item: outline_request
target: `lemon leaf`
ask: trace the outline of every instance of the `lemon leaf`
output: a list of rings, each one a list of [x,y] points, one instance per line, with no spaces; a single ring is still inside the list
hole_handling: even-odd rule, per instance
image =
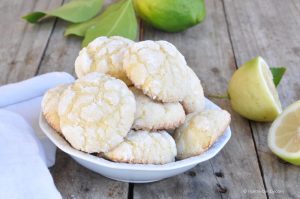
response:
[[[82,23],[72,24],[67,27],[64,33],[65,36],[74,35],[84,37],[85,34],[88,28],[96,24],[102,17],[102,15],[99,15],[87,21]]]
[[[103,2],[103,0],[74,0],[70,2],[63,5],[62,6],[50,11],[44,12],[32,12],[22,17],[24,19],[28,22],[33,23],[37,23],[39,22],[46,17],[57,17],[69,22],[76,23],[83,22],[90,19],[96,15],[98,13],[102,6]]]
[[[274,67],[270,68],[270,69],[273,76],[273,81],[276,87],[278,86],[286,70],[286,68],[282,67]]]
[[[32,12],[22,17],[22,19],[27,20],[27,22],[32,23],[36,23],[47,14],[44,13],[42,12]]]
[[[88,28],[85,34],[85,37],[83,41],[82,45],[85,46],[89,43],[96,38],[100,36],[122,36],[134,40],[137,36],[138,28],[137,21],[134,10],[132,0],[123,0],[109,6],[99,17],[96,23]]]

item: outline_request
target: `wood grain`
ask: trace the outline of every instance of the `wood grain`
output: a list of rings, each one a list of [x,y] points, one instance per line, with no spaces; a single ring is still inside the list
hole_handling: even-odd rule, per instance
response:
[[[123,183],[110,180],[86,169],[79,165],[68,156],[58,150],[56,164],[51,170],[56,184],[64,198],[127,198],[128,194],[134,198],[261,198],[300,198],[300,192],[297,186],[300,179],[299,168],[283,162],[271,153],[267,146],[267,136],[269,124],[249,122],[232,111],[227,100],[212,100],[217,104],[232,113],[232,138],[223,150],[214,158],[181,175],[158,182],[147,184],[134,184],[132,195],[128,193],[128,183]],[[207,17],[204,23],[181,33],[171,34],[159,32],[147,26],[142,30],[141,39],[167,40],[175,44],[186,57],[188,63],[195,71],[202,81],[206,95],[225,93],[228,81],[237,66],[258,55],[263,56],[271,66],[286,66],[288,69],[278,89],[284,107],[296,100],[300,99],[300,80],[299,76],[300,50],[300,1],[296,0],[254,0],[250,1],[230,0],[208,0],[207,5]],[[74,61],[80,49],[80,40],[75,37],[64,38],[63,33],[66,23],[62,21],[50,19],[38,25],[32,25],[21,20],[21,16],[33,10],[48,10],[59,6],[63,0],[29,0],[25,1],[11,0],[4,0],[0,5],[0,25],[3,29],[0,33],[0,85],[25,79],[40,74],[52,71],[64,71],[74,74]],[[269,194],[264,193],[264,182]]]
[[[75,77],[74,67],[74,63],[77,56],[81,48],[81,42],[80,38],[76,37],[67,37],[69,38],[64,37],[64,31],[67,26],[67,22],[59,20],[56,24],[55,28],[49,40],[48,46],[41,61],[40,67],[37,74],[41,74],[53,71],[64,71],[74,75]]]
[[[149,185],[134,185],[134,198],[154,197],[155,198],[250,198],[253,196],[245,190],[264,190],[264,187],[258,163],[250,127],[248,121],[242,118],[232,111],[227,100],[213,100],[219,105],[232,113],[232,138],[222,151],[214,158],[210,161],[201,164],[194,169],[196,177],[192,178],[183,174],[173,178],[167,179],[161,182],[153,183]],[[222,1],[218,0],[206,1],[207,5],[207,15],[205,22],[182,33],[178,34],[173,34],[163,33],[145,26],[144,33],[144,39],[163,40],[167,40],[173,43],[183,54],[186,58],[188,63],[194,70],[202,81],[206,95],[213,94],[222,94],[226,93],[227,83],[236,68],[234,56],[228,33]],[[266,198],[266,194],[259,194],[255,198]]]
[[[190,199],[195,198],[212,199],[222,198],[221,194],[226,193],[227,189],[221,185],[219,185],[218,181],[211,166],[210,162],[206,162],[188,171],[183,174],[167,179],[157,182],[146,184],[134,184],[134,192],[133,199],[165,199],[170,198],[174,199],[181,198],[188,198]]]
[[[57,157],[55,165],[52,169],[52,172],[56,186],[64,198],[89,199],[98,198],[102,199],[107,198],[127,198],[128,192],[128,183],[119,182],[111,180],[96,173],[92,172],[78,164],[69,157],[65,155],[62,151],[58,150],[57,153]],[[73,74],[75,77],[74,68],[74,62],[81,48],[81,40],[77,37],[70,37],[66,38],[63,34],[67,24],[66,22],[59,20],[56,24],[55,28],[52,34],[47,48],[45,52],[37,74],[41,74],[54,71],[64,71]],[[107,0],[106,3],[110,3]]]
[[[114,181],[104,177],[85,168],[78,164],[72,159],[60,150],[57,153],[57,160],[55,166],[51,170],[56,186],[60,192],[63,198],[68,199],[117,199],[127,198],[128,187],[128,183],[123,183]]]
[[[1,29],[0,34],[0,74],[1,72],[0,81],[0,85],[7,83],[14,82],[26,79],[35,75],[44,51],[47,45],[55,20],[51,20],[39,25],[32,25],[21,19],[22,16],[34,10],[46,10],[51,9],[60,5],[63,0],[43,0],[39,1],[31,0],[26,1],[12,0],[4,0],[0,5],[0,25]]]
[[[236,60],[239,65],[256,56],[260,55],[266,59],[270,66],[283,66],[287,67],[287,71],[283,79],[278,88],[281,101],[284,107],[296,100],[300,100],[300,81],[299,74],[300,52],[300,39],[299,35],[300,29],[300,1],[294,0],[288,0],[284,1],[276,0],[254,0],[250,1],[230,0],[224,0],[229,26],[230,33],[233,44]],[[252,122],[251,125],[255,140],[259,158],[263,173],[265,183],[269,193],[268,194],[269,198],[300,198],[300,192],[296,185],[300,179],[299,167],[294,166],[285,163],[272,154],[267,145],[267,135],[270,124],[265,124]]]

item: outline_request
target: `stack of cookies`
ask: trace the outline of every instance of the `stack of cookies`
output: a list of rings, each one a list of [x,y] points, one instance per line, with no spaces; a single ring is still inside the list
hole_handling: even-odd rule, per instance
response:
[[[43,114],[49,124],[69,142],[72,147],[87,153],[96,153],[110,161],[143,164],[163,164],[175,161],[175,158],[183,159],[198,155],[206,151],[224,133],[230,122],[230,114],[224,110],[204,110],[205,100],[201,83],[197,76],[187,64],[183,55],[171,43],[164,41],[150,41],[134,42],[125,38],[115,36],[111,37],[100,37],[91,42],[87,47],[81,50],[75,62],[75,71],[78,78],[73,84],[59,86],[48,91],[43,98],[42,105]]]

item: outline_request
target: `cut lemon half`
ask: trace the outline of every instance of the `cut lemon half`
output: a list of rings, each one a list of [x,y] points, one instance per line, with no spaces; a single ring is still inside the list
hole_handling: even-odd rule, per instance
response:
[[[234,110],[243,116],[251,120],[258,121],[273,121],[282,111],[280,102],[276,88],[273,82],[273,77],[269,67],[262,57],[257,57],[242,65],[233,75],[229,83],[228,92],[230,98],[231,104]]]
[[[300,100],[299,100],[286,108],[282,113],[273,123],[269,131],[268,138],[268,145],[272,152],[281,158],[288,162],[296,165],[300,165]]]

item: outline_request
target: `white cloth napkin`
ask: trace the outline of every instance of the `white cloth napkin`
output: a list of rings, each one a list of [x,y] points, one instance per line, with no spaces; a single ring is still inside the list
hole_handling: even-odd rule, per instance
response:
[[[61,198],[60,194],[57,190],[54,184],[50,173],[45,163],[45,156],[44,151],[34,134],[33,130],[21,116],[9,111],[1,109],[0,112],[0,174],[0,198],[6,199],[41,199],[39,198],[48,199],[52,199]]]
[[[56,189],[47,166],[52,166],[55,162],[55,153],[56,147],[46,137],[41,130],[38,124],[38,119],[40,111],[42,96],[48,89],[61,84],[73,82],[74,78],[69,74],[61,72],[54,72],[35,77],[18,83],[10,84],[0,87],[0,198],[34,198],[47,198],[51,199],[62,198]]]
[[[43,94],[49,89],[54,87],[60,84],[70,83],[74,81],[74,77],[67,73],[63,72],[53,72],[42,75],[20,82],[6,85],[0,87],[0,107],[13,112],[20,114],[29,124],[33,129],[42,143],[44,150],[46,154],[46,163],[48,167],[53,166],[55,162],[55,154],[56,148],[53,144],[45,135],[40,128],[38,122],[41,106],[41,102]]]

